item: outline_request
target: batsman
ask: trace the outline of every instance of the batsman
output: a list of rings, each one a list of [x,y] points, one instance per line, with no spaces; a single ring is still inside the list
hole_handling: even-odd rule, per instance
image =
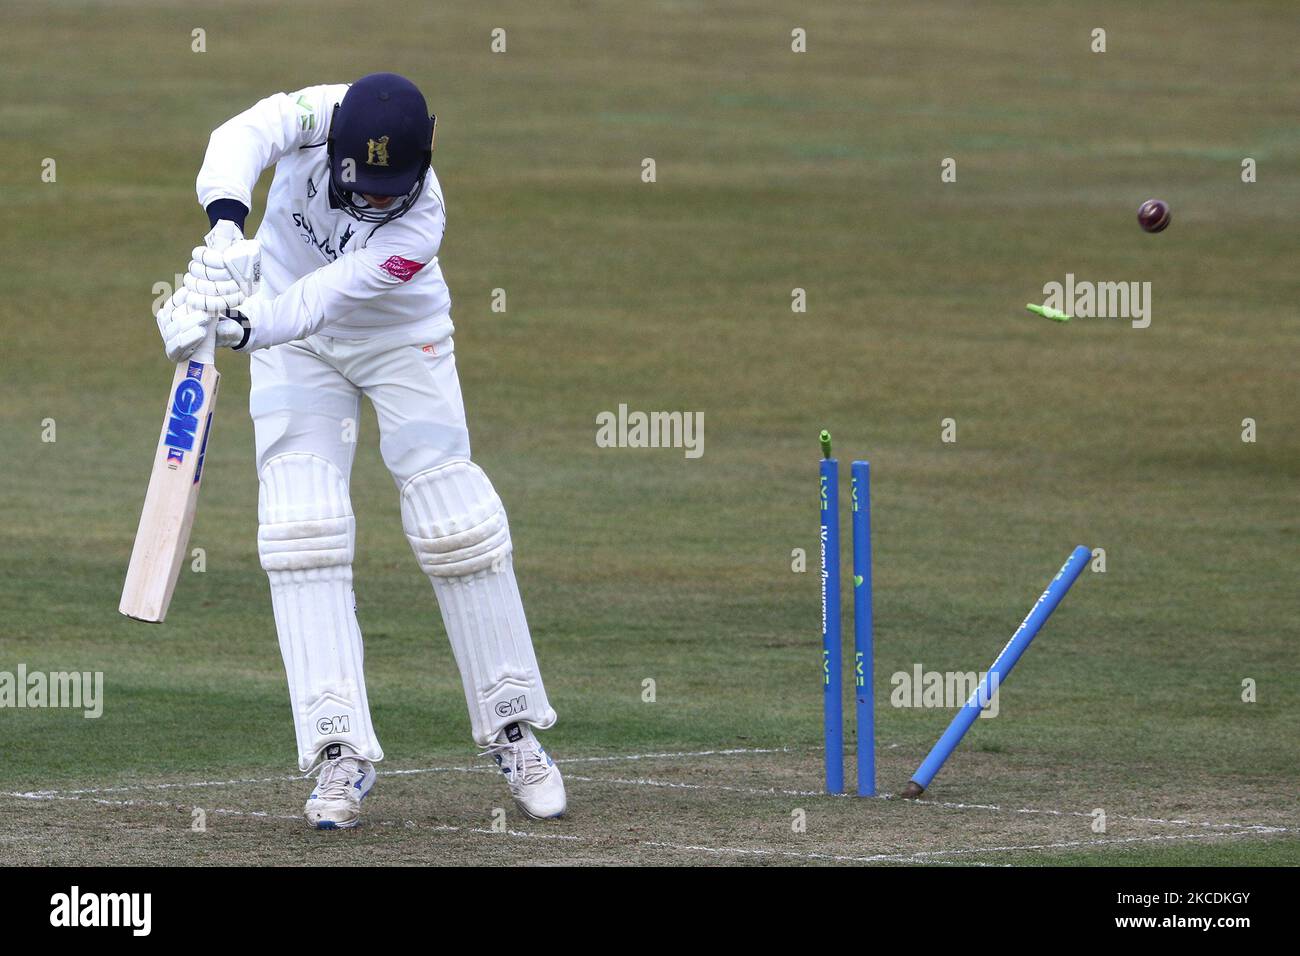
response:
[[[462,680],[473,739],[500,768],[519,807],[535,819],[561,816],[567,807],[561,773],[534,735],[557,721],[541,679],[512,562],[511,536],[502,502],[485,472],[473,461],[455,359],[450,294],[437,258],[447,221],[442,190],[430,163],[436,124],[419,89],[403,76],[379,72],[347,85],[324,85],[268,96],[213,131],[197,180],[197,196],[212,226],[204,245],[194,249],[185,282],[156,315],[169,358],[180,362],[196,350],[215,321],[217,346],[249,354],[259,493],[258,551],[270,591],[295,724],[299,769],[318,778],[304,810],[308,824],[319,829],[354,828],[383,754],[368,707],[352,571],[356,527],[348,490],[362,395],[377,412],[381,455],[397,486],[401,520],[420,569],[430,578]],[[276,167],[263,219],[253,240],[243,236],[257,179],[270,166]],[[245,279],[260,269],[261,281],[255,288]]]

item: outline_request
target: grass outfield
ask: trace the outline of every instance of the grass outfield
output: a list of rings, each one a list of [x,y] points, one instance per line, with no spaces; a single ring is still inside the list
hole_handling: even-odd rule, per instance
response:
[[[135,625],[115,611],[170,375],[150,314],[155,282],[170,280],[207,227],[192,188],[210,128],[265,94],[390,68],[413,77],[440,118],[435,163],[450,209],[442,262],[453,295],[458,359],[476,453],[509,507],[520,582],[558,724],[545,738],[570,777],[570,819],[502,841],[487,833],[506,788],[473,757],[462,694],[430,588],[410,555],[368,405],[352,485],[358,528],[356,578],[370,698],[388,769],[426,772],[380,778],[368,830],[343,836],[365,862],[457,862],[1251,864],[1300,863],[1295,491],[1300,451],[1295,385],[1295,212],[1300,206],[1298,23],[1287,3],[1065,3],[783,4],[385,4],[386,27],[358,27],[351,3],[219,4],[201,14],[178,2],[8,3],[0,11],[0,54],[9,72],[0,153],[9,176],[0,231],[9,262],[0,272],[1,671],[103,670],[108,700],[98,721],[57,710],[0,710],[0,847],[20,862],[330,862],[341,841],[303,828],[288,702],[257,540],[247,359],[228,353],[192,545],[206,551],[206,572],[183,575],[165,626]],[[980,721],[920,804],[821,797],[815,485],[818,429],[831,428],[841,462],[873,460],[878,725],[882,790],[898,791],[948,720],[949,712],[888,706],[891,673],[985,669],[1075,543],[1106,549],[1106,573],[1085,573],[1017,669],[996,720]],[[1081,279],[1152,282],[1153,322],[1044,322],[1022,308],[1069,272]],[[705,454],[596,447],[595,415],[619,407],[704,412]],[[1174,224],[1157,237],[1139,231],[1133,214],[1151,195],[1171,202]],[[191,806],[215,809],[206,835],[189,833]],[[792,28],[808,29],[808,54],[788,51]],[[507,54],[488,52],[493,27],[507,29]],[[1089,32],[1107,28],[1108,53],[1089,52]],[[1243,157],[1258,161],[1258,183],[1239,181]],[[205,28],[208,53],[189,52],[193,27]],[[807,549],[811,572],[791,572],[794,548]],[[639,181],[642,158],[657,160],[657,183]],[[957,183],[939,182],[943,158],[957,160]],[[807,313],[790,311],[793,288],[807,290]],[[57,183],[39,180],[45,158],[57,160]],[[506,314],[490,311],[495,288],[508,293]],[[957,442],[939,440],[945,418],[957,421]],[[1241,441],[1243,418],[1257,422],[1258,441]]]

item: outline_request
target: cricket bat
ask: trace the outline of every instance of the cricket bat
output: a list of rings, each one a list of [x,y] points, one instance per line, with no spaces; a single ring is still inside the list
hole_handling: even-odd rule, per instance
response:
[[[120,613],[143,622],[160,623],[164,621],[186,553],[198,498],[204,460],[220,378],[214,361],[217,320],[209,325],[207,338],[190,358],[177,365],[153,462],[152,470],[119,606]]]

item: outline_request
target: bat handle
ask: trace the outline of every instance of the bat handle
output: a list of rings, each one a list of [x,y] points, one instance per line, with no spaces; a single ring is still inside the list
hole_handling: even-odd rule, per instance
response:
[[[208,326],[205,338],[192,355],[190,361],[206,365],[215,365],[216,334],[219,317],[214,317],[212,322]]]
[[[215,365],[216,334],[220,316],[216,315],[209,325],[206,337],[196,350],[191,357],[191,361],[206,365]],[[211,249],[213,244],[210,238],[205,242]]]

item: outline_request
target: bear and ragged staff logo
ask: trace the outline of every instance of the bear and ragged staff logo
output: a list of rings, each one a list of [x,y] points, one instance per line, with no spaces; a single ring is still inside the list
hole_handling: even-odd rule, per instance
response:
[[[389,136],[386,135],[377,140],[373,139],[368,140],[368,156],[366,164],[372,166],[380,166],[385,167],[389,166],[388,148]]]

